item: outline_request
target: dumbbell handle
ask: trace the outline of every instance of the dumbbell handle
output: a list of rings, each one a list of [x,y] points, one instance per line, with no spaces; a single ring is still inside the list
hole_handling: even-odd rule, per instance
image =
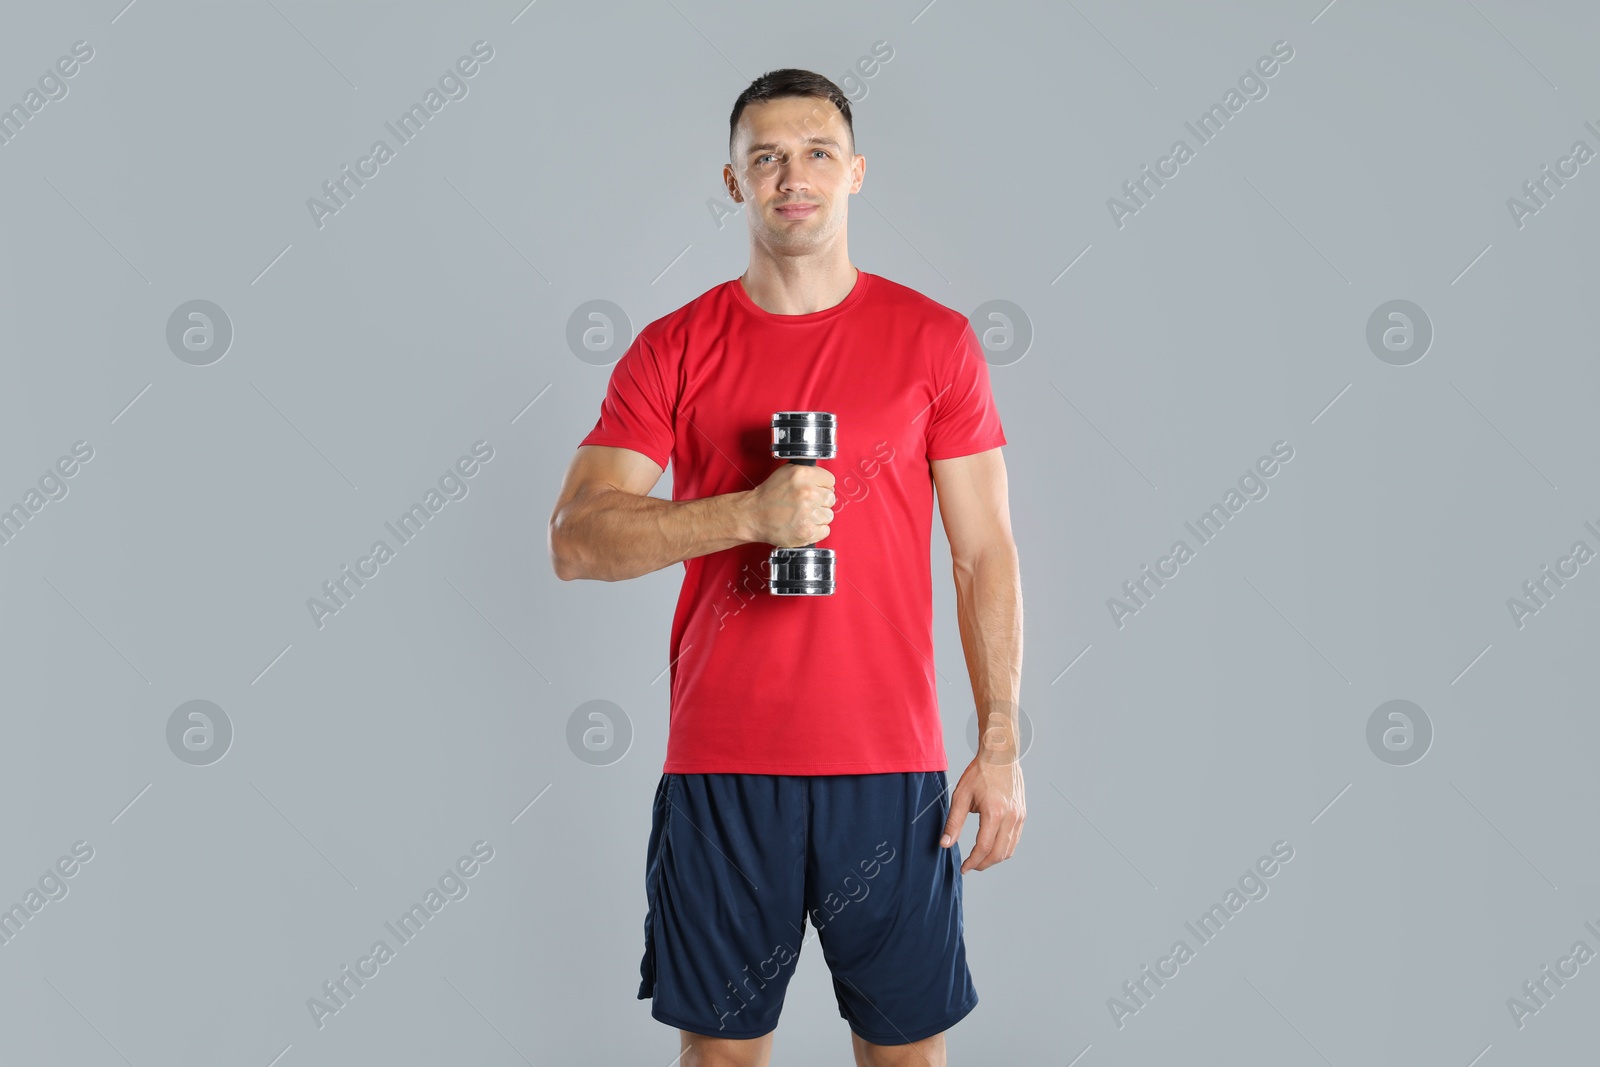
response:
[[[789,463],[808,466],[815,466],[817,461],[811,458],[793,458],[788,460]],[[801,547],[815,547],[817,543],[812,543]]]

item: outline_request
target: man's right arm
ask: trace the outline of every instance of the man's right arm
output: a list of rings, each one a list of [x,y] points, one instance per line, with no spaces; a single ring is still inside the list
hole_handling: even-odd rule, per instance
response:
[[[740,504],[749,493],[732,493],[689,501],[664,500],[647,495],[662,475],[664,469],[640,452],[618,447],[591,445],[579,447],[570,465],[549,524],[549,549],[555,573],[563,581],[584,578],[615,582],[643,575],[686,559],[733,547],[750,540]]]
[[[643,454],[620,446],[580,445],[569,467],[549,523],[548,548],[555,573],[562,581],[585,578],[612,582],[637,577],[678,562],[756,541],[783,547],[811,544],[827,536],[833,515],[834,475],[819,467],[783,464],[758,488],[681,502],[648,496],[665,469]]]

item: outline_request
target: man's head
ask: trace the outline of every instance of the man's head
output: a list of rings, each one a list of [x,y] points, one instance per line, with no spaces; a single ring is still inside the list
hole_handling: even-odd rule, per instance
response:
[[[864,174],[865,158],[856,154],[849,100],[832,80],[812,72],[789,68],[770,72],[756,79],[739,96],[730,115],[730,162],[724,168],[725,183],[733,200],[747,204],[752,237],[779,254],[798,255],[816,251],[832,243],[845,227],[848,195],[859,190]],[[791,205],[799,210],[780,210]]]

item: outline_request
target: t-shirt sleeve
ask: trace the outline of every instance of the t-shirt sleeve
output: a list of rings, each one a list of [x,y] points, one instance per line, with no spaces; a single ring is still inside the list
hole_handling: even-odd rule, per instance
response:
[[[928,459],[948,459],[985,451],[1007,444],[991,388],[987,363],[970,323],[964,323],[961,334],[939,380],[934,383],[936,393],[926,434]]]
[[[642,333],[632,343],[613,369],[596,424],[578,445],[598,445],[628,448],[646,455],[664,469],[668,466],[675,439],[673,394],[669,393],[660,354]]]

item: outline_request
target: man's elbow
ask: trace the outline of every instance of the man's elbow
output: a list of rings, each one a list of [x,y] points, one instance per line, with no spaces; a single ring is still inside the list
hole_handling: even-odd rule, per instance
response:
[[[568,528],[571,522],[563,509],[553,515],[547,528],[547,545],[550,562],[557,578],[564,582],[587,577],[581,563],[580,553],[576,552]]]
[[[1017,548],[1013,539],[996,537],[974,546],[952,546],[952,559],[954,568],[958,573],[970,574],[988,566],[997,565],[1015,570],[1019,565]]]
[[[601,544],[596,541],[592,524],[587,521],[598,501],[617,489],[613,486],[601,484],[584,489],[558,506],[551,516],[547,535],[550,560],[556,576],[563,581],[582,579],[617,581],[625,576],[615,572],[614,561],[607,558]]]

